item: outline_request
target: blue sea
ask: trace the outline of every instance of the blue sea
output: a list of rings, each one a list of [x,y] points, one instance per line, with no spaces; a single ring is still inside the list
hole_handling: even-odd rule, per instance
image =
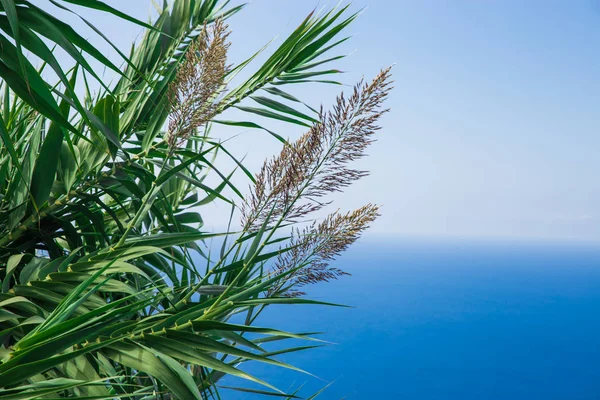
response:
[[[511,242],[471,240],[444,240],[370,237],[363,239],[336,261],[335,265],[353,274],[331,283],[314,286],[309,289],[309,298],[351,305],[355,308],[312,306],[273,306],[262,315],[256,324],[296,332],[324,332],[318,338],[334,343],[321,348],[283,355],[279,359],[304,369],[319,378],[280,368],[247,362],[245,370],[288,392],[301,387],[299,395],[307,397],[329,383],[333,382],[317,399],[507,399],[582,400],[600,399],[600,245],[551,242]],[[220,393],[223,399],[256,399],[264,397],[223,389]],[[228,376],[221,382],[225,385],[261,388]]]

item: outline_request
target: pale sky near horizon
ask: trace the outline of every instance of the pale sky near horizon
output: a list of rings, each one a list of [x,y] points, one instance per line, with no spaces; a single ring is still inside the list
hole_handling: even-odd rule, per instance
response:
[[[352,55],[332,65],[348,72],[339,78],[349,86],[362,77],[371,78],[383,67],[394,63],[395,88],[387,104],[392,110],[382,121],[382,128],[360,167],[369,169],[372,174],[335,198],[335,206],[347,211],[369,202],[383,205],[381,218],[373,225],[371,233],[429,236],[559,239],[600,241],[600,156],[600,109],[600,3],[592,0],[563,1],[535,0],[492,0],[414,1],[354,0],[351,10],[367,9],[346,31],[354,37],[337,52]],[[271,50],[315,7],[336,6],[336,1],[254,0],[228,22],[232,32],[231,61],[241,61],[277,35]],[[229,147],[239,156],[245,156],[250,169],[256,172],[265,157],[276,152],[279,144],[262,131],[244,131]],[[85,14],[125,51],[140,32],[141,28],[97,12]],[[313,84],[293,91],[314,106],[331,104],[340,87]],[[145,21],[150,13],[150,0],[110,1],[106,2]],[[218,227],[230,210],[221,207],[204,215],[206,225]],[[265,122],[284,137],[296,138],[303,131]],[[116,62],[119,58],[106,46],[105,50]]]

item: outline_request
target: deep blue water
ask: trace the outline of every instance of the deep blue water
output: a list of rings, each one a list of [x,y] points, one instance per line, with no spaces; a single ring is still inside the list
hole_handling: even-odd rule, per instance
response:
[[[298,332],[317,331],[326,332],[319,338],[337,343],[321,348],[278,357],[314,374],[323,380],[280,368],[248,363],[245,369],[283,390],[304,386],[300,393],[306,397],[330,382],[334,382],[318,399],[546,399],[600,399],[600,246],[553,243],[526,243],[392,239],[381,240],[372,238],[363,240],[342,256],[335,264],[354,275],[332,283],[315,286],[310,291],[310,298],[352,305],[355,309],[317,306],[276,306],[264,313],[256,324]],[[252,399],[261,397],[224,390],[220,392],[224,399]],[[238,385],[240,381],[227,377],[223,384]]]

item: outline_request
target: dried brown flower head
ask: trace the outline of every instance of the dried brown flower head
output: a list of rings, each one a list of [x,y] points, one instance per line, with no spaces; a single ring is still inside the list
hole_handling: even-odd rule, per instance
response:
[[[293,143],[285,145],[280,154],[265,163],[256,178],[256,182],[250,195],[242,210],[242,224],[245,229],[255,229],[262,225],[267,218],[282,218],[290,223],[328,204],[320,199],[328,193],[339,191],[361,177],[365,176],[367,172],[349,168],[347,164],[363,156],[367,146],[375,140],[371,137],[379,128],[376,121],[387,111],[381,107],[391,88],[390,68],[383,70],[369,85],[361,82],[355,86],[352,94],[347,100],[342,93],[338,98],[333,111],[320,113],[320,123],[314,124],[311,129]]]
[[[217,20],[211,27],[205,25],[198,37],[194,39],[186,53],[185,58],[168,90],[168,96],[171,109],[169,119],[167,141],[171,148],[178,146],[196,132],[197,128],[203,125],[213,118],[219,108],[219,97],[224,89],[224,80],[229,68],[226,63],[227,59],[227,52],[230,44],[227,40],[229,34],[228,27],[221,20]]]
[[[324,221],[317,225],[313,224],[301,231],[297,230],[293,235],[290,245],[291,249],[279,255],[272,271],[273,276],[292,270],[279,284],[268,292],[266,296],[288,296],[293,297],[305,294],[295,289],[304,285],[330,281],[348,273],[339,269],[330,267],[329,263],[359,238],[361,234],[379,215],[377,206],[369,204],[347,214],[334,213],[328,216]]]

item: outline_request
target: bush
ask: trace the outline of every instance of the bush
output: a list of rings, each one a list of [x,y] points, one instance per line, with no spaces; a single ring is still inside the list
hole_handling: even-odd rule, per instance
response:
[[[359,83],[348,97],[340,95],[332,111],[302,111],[302,103],[284,91],[285,85],[307,82],[337,70],[323,70],[323,65],[338,59],[329,54],[343,39],[338,34],[356,18],[341,8],[319,16],[309,15],[256,72],[236,88],[227,86],[233,76],[248,69],[252,59],[235,66],[228,65],[228,17],[242,9],[213,1],[176,1],[149,26],[96,1],[61,0],[101,10],[145,27],[146,34],[119,68],[68,25],[29,2],[2,1],[0,71],[2,86],[0,189],[0,398],[13,399],[78,397],[95,398],[159,398],[206,399],[217,395],[219,379],[228,374],[263,384],[269,392],[281,393],[266,382],[243,371],[243,363],[252,360],[292,369],[261,347],[264,342],[294,338],[311,340],[311,336],[255,326],[255,320],[265,307],[275,304],[320,303],[303,298],[302,286],[337,278],[345,272],[328,265],[378,216],[377,206],[369,205],[348,213],[334,213],[320,222],[306,224],[309,215],[327,204],[326,195],[341,190],[365,174],[349,165],[364,154],[383,112],[382,103],[390,89],[389,68],[369,83]],[[310,127],[306,133],[293,143],[282,140],[282,151],[253,176],[212,133],[222,124],[261,129],[257,123],[218,120],[220,115],[233,106],[246,113]],[[224,202],[240,220],[240,230],[217,233],[203,232],[202,208],[212,202]],[[231,157],[252,187],[246,197],[231,182],[232,173],[223,173],[214,166],[214,156]],[[115,86],[103,81],[87,63],[88,57],[121,74]],[[104,89],[80,102],[75,90],[97,78]],[[61,47],[76,63],[68,72],[54,57],[52,46]],[[216,257],[205,241],[220,236],[223,246]],[[42,69],[51,69],[58,82],[49,82]],[[206,176],[218,177],[219,183],[211,187],[206,182]],[[230,322],[235,314],[244,316],[240,325]],[[262,334],[260,340],[246,334]]]

